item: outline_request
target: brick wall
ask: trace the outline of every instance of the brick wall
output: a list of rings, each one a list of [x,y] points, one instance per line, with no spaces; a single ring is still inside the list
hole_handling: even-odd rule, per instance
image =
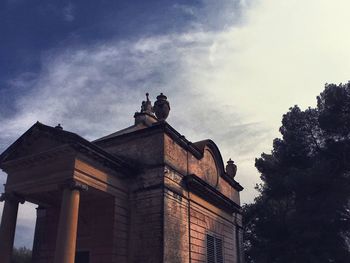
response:
[[[133,136],[131,135],[126,137],[116,138],[112,141],[108,142],[102,142],[98,144],[106,151],[119,156],[128,158],[132,160],[136,160],[137,162],[145,165],[160,164],[163,162],[163,151],[164,153],[163,144],[163,137],[164,135],[160,133],[154,134],[148,134],[143,137]]]
[[[114,204],[114,212],[113,235],[113,258],[112,263],[124,263],[128,262],[128,258],[129,228],[130,214],[128,204],[128,200],[124,200],[116,197]]]
[[[181,263],[189,263],[189,235],[188,200],[184,198],[180,195],[174,192],[169,190],[165,190],[164,203],[164,262]]]
[[[163,229],[163,188],[161,187],[155,188],[141,189],[131,194],[130,203],[130,223],[129,256],[129,263],[158,263],[162,262],[162,257],[163,249],[162,245]]]
[[[97,199],[92,201],[85,201],[82,199],[81,205],[79,211],[79,215],[77,239],[77,251],[90,251],[90,263],[108,263],[112,262],[113,252],[113,232],[115,207],[114,206],[114,199],[111,195],[110,197]]]
[[[222,239],[223,245],[224,263],[238,263],[238,259],[236,239],[236,215],[228,213],[202,199],[192,193],[187,192],[186,188],[182,180],[184,176],[168,166],[165,176],[164,217],[164,262],[178,262],[205,263],[207,258],[206,251],[206,235],[210,234]]]
[[[167,135],[164,135],[164,162],[181,174],[194,174],[202,179],[212,186],[216,188],[227,197],[238,204],[240,204],[239,192],[232,187],[229,183],[219,176],[220,171],[217,167],[219,166],[214,159],[209,148],[207,147],[204,148],[204,155],[202,159],[198,159],[193,155],[189,152],[184,149]]]
[[[236,247],[235,234],[235,229],[232,216],[230,217],[224,218],[214,213],[202,206],[191,202],[190,217],[190,233],[191,241],[190,239],[191,249],[191,263],[206,263],[206,235],[210,234],[219,238],[223,240],[223,245],[224,263],[237,263]]]

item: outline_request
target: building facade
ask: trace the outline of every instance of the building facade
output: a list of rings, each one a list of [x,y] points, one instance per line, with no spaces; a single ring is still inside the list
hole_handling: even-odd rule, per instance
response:
[[[147,95],[147,100],[143,102],[140,112],[135,113],[135,124],[127,128],[91,142],[84,139],[76,134],[63,130],[61,126],[51,127],[37,122],[4,152],[0,155],[0,168],[8,174],[5,190],[1,197],[4,207],[0,230],[0,262],[9,263],[12,251],[18,206],[21,202],[28,201],[38,205],[33,250],[33,262],[42,263],[154,263],[162,262],[177,263],[242,263],[242,221],[239,192],[243,189],[239,183],[235,181],[236,165],[229,159],[225,168],[219,149],[212,140],[205,140],[193,143],[188,140],[165,121],[170,109],[169,101],[162,93],[152,107]]]

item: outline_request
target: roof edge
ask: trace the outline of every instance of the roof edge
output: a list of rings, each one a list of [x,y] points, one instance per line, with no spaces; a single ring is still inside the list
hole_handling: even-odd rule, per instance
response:
[[[134,167],[120,157],[111,154],[105,151],[97,145],[92,143],[80,136],[75,133],[59,129],[43,124],[39,122],[37,122],[33,125],[13,143],[0,155],[0,164],[6,161],[6,157],[8,157],[12,152],[22,141],[25,137],[30,136],[31,132],[35,129],[39,129],[41,131],[45,131],[50,133],[56,136],[63,136],[67,139],[66,143],[70,145],[77,150],[81,152],[88,152],[89,150],[97,156],[102,157],[108,162],[109,162],[115,166],[125,169],[126,172],[131,173],[136,171]]]

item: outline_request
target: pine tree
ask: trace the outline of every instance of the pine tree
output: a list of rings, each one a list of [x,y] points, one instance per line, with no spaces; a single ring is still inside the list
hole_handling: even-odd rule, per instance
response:
[[[274,140],[271,154],[262,154],[260,158],[256,160],[256,166],[261,175],[262,182],[257,188],[260,193],[254,203],[244,207],[245,225],[245,245],[247,262],[262,263],[286,263],[291,262],[295,263],[350,262],[349,238],[350,226],[349,200],[350,194],[350,82],[343,85],[326,84],[325,90],[317,98],[317,107],[308,109],[303,111],[297,106],[292,107],[283,117],[280,131],[283,138]]]

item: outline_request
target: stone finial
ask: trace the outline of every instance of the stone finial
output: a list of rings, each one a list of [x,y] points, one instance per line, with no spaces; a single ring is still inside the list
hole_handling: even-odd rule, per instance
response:
[[[63,130],[63,126],[62,128],[61,124],[59,124],[56,126],[54,127],[59,130]]]
[[[151,101],[149,99],[149,93],[146,93],[146,101],[142,101],[141,109],[141,113],[147,113],[153,115],[153,109]]]
[[[168,117],[170,109],[170,105],[168,101],[167,102],[167,98],[163,93],[159,93],[161,94],[157,96],[157,100],[154,104],[153,110],[154,110],[156,116],[159,121],[164,121]]]
[[[237,170],[237,166],[233,163],[235,162],[231,160],[231,157],[228,162],[227,160],[226,171],[227,175],[228,175],[233,178],[235,177]]]
[[[135,120],[135,125],[143,124],[147,126],[151,126],[152,124],[157,122],[157,119],[154,114],[152,104],[150,100],[149,99],[149,93],[146,93],[146,101],[142,101],[141,109],[140,112],[135,112],[134,116]]]

